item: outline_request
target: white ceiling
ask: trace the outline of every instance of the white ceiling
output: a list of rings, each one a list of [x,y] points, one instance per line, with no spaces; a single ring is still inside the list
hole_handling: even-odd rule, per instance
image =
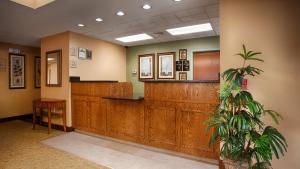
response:
[[[183,0],[177,3],[172,0],[57,0],[50,4],[35,10],[15,3],[8,0],[0,0],[0,41],[32,46],[40,46],[40,38],[57,33],[68,31],[78,32],[86,35],[126,46],[132,46],[153,43],[170,41],[193,38],[219,35],[219,23],[218,0]],[[171,36],[164,30],[171,28],[196,24],[207,23],[211,23],[214,30],[212,31],[180,36]],[[147,33],[155,38],[151,40],[130,43],[121,43],[114,38],[141,33]],[[152,5],[152,9],[148,10],[141,9],[144,3],[148,3]],[[119,10],[123,10],[127,15],[120,17],[114,14]],[[94,22],[99,17],[105,21],[98,23]],[[77,27],[78,22],[87,25],[84,27]]]

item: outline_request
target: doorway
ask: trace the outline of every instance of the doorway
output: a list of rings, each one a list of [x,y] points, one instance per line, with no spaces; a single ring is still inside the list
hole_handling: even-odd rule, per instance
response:
[[[219,80],[220,76],[220,51],[207,51],[205,52],[194,52],[193,55],[193,80]]]

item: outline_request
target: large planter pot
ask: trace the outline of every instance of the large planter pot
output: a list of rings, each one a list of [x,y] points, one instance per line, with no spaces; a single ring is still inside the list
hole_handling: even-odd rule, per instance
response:
[[[243,163],[235,161],[228,159],[224,159],[223,161],[225,168],[226,169],[248,169],[248,165],[247,163]]]

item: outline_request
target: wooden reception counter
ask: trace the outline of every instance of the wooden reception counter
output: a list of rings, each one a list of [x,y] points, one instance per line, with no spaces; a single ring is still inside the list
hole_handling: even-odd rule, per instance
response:
[[[155,147],[195,156],[213,159],[219,159],[218,147],[209,148],[208,143],[211,132],[206,133],[205,129],[206,127],[203,122],[209,118],[208,114],[213,113],[218,102],[218,95],[219,83],[210,81],[188,81],[184,82],[180,81],[145,81],[144,97],[140,96],[132,96],[132,83],[98,82],[76,82],[72,83],[72,102],[73,124],[74,128],[84,131],[115,138]]]

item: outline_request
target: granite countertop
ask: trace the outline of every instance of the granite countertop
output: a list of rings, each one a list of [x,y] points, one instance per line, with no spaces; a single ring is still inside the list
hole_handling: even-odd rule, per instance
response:
[[[95,80],[88,81],[90,80],[83,80],[81,81],[70,81],[74,83],[74,82],[77,83],[117,83],[118,81],[105,80],[93,81]]]
[[[218,80],[169,80],[165,79],[167,80],[144,80],[140,82],[144,82],[157,83],[220,83],[220,81]]]
[[[144,96],[138,95],[135,95],[131,96],[107,96],[101,97],[105,99],[116,100],[126,100],[139,101],[144,100]]]
[[[83,83],[116,83],[119,81],[111,80],[81,80],[79,76],[72,76],[69,78],[70,82]]]

